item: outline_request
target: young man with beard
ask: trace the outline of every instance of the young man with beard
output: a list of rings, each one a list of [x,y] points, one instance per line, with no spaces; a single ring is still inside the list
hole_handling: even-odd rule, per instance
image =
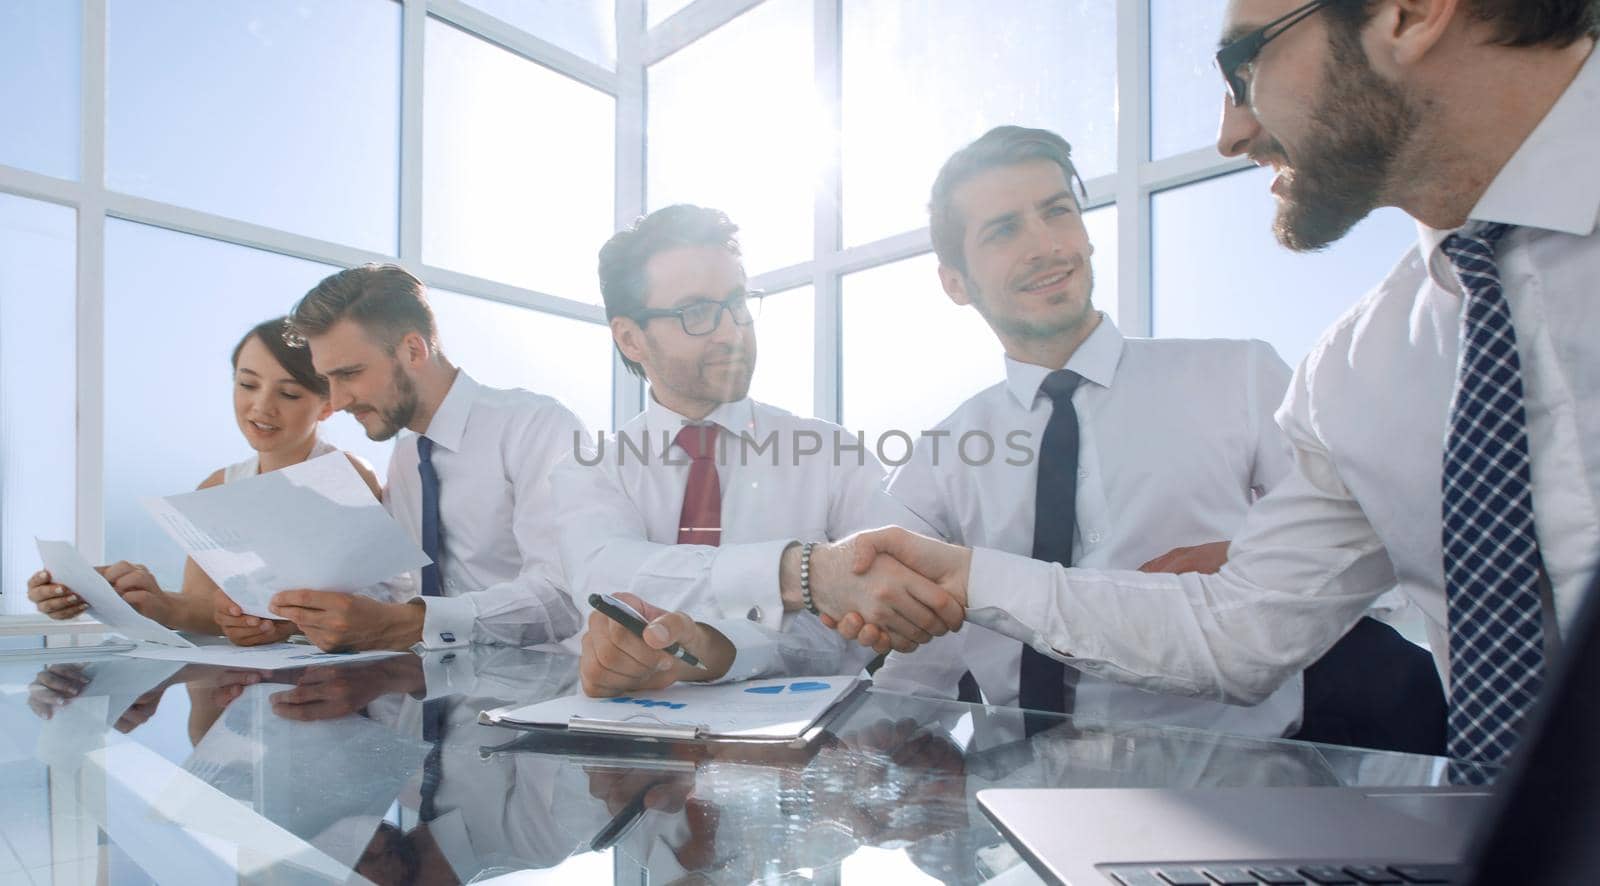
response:
[[[473,642],[527,645],[558,641],[577,633],[581,622],[565,593],[555,541],[555,512],[549,492],[549,473],[584,429],[579,419],[557,400],[519,389],[503,390],[480,385],[444,355],[422,281],[395,264],[354,267],[325,278],[302,299],[290,315],[291,331],[309,347],[316,370],[328,379],[332,406],[352,414],[373,441],[399,437],[388,470],[384,504],[435,562],[421,570],[417,596],[403,602],[385,602],[366,596],[308,589],[285,591],[273,596],[271,611],[299,627],[320,649],[332,650],[438,648]]]
[[[695,668],[656,651],[601,614],[590,611],[581,667],[584,688],[592,694],[610,694],[682,680],[733,679],[772,674],[831,674],[858,671],[871,656],[822,626],[813,612],[843,613],[841,600],[861,601],[906,649],[959,623],[959,610],[942,590],[889,558],[853,576],[843,549],[812,557],[812,546],[871,526],[884,470],[863,444],[837,425],[788,413],[747,396],[758,355],[751,301],[733,225],[723,212],[679,204],[653,212],[607,242],[599,254],[600,285],[616,346],[631,370],[649,380],[649,404],[619,431],[612,446],[578,456],[558,469],[552,481],[563,516],[560,547],[574,602],[585,611],[591,594],[617,594],[652,618],[671,608],[688,647],[704,658],[707,668]]]
[[[931,189],[930,229],[944,291],[954,303],[975,308],[1005,347],[1005,380],[969,398],[936,427],[948,436],[923,436],[886,486],[896,508],[884,521],[962,544],[987,546],[1025,557],[1084,567],[1216,572],[1252,501],[1290,473],[1289,447],[1271,417],[1288,383],[1290,370],[1269,346],[1259,341],[1127,339],[1093,305],[1092,245],[1073,186],[1078,180],[1065,139],[1045,130],[1002,125],[949,157]],[[1293,678],[1259,705],[1246,707],[1141,690],[1077,672],[1002,633],[973,625],[908,654],[894,653],[874,677],[878,685],[956,698],[958,682],[973,679],[988,703],[1060,712],[1091,720],[1158,722],[1276,738],[1292,731],[1301,714],[1301,680]],[[969,465],[956,451],[975,436],[1003,454],[1009,442],[1026,441],[1028,458],[995,457]],[[1040,594],[1038,586],[1021,584],[995,590],[995,598]]]
[[[1600,3],[1585,0],[1232,0],[1218,60],[1228,85],[1218,149],[1277,169],[1278,239],[1291,249],[1314,249],[1333,242],[1377,206],[1399,206],[1419,222],[1419,242],[1382,283],[1331,328],[1299,367],[1277,417],[1294,447],[1296,470],[1253,508],[1220,573],[1171,576],[1066,568],[988,549],[973,550],[892,529],[848,540],[863,561],[885,551],[939,582],[967,605],[967,615],[1089,673],[1154,689],[1252,702],[1328,649],[1379,592],[1398,581],[1424,612],[1449,695],[1449,754],[1494,764],[1505,760],[1555,658],[1600,551],[1600,309],[1595,282],[1600,276],[1600,59],[1594,53]],[[1042,589],[1023,608],[1002,609],[1018,584]]]

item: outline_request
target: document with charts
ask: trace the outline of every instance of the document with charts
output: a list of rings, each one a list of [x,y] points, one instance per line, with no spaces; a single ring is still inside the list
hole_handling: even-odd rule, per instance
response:
[[[289,467],[207,489],[142,501],[150,515],[247,614],[272,618],[267,602],[279,591],[302,588],[349,592],[364,590],[431,561],[382,507],[343,453],[335,452]]]
[[[769,679],[719,685],[679,684],[665,689],[612,698],[594,698],[581,694],[519,707],[506,707],[483,712],[479,720],[490,725],[537,728],[561,728],[643,738],[698,739],[744,741],[798,741],[846,698],[860,682],[856,676],[834,676]]]

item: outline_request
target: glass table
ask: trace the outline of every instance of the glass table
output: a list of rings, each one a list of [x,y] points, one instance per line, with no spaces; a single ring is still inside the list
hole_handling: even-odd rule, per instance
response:
[[[565,652],[481,647],[467,651],[265,672],[145,660],[84,650],[52,650],[0,657],[0,884],[441,883],[927,883],[1037,882],[1025,864],[977,809],[976,791],[993,787],[1428,785],[1446,782],[1444,759],[1136,724],[1109,724],[868,690],[809,751],[616,744],[615,740],[514,732],[477,723],[483,709],[576,692],[577,659]],[[443,738],[424,742],[424,720]]]

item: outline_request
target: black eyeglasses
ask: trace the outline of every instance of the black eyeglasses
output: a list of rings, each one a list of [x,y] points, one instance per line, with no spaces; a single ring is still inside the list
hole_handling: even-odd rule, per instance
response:
[[[1216,54],[1215,63],[1226,82],[1235,107],[1247,105],[1249,98],[1249,81],[1240,70],[1253,63],[1266,44],[1284,33],[1294,25],[1307,18],[1321,9],[1340,0],[1314,0],[1226,44]]]
[[[749,304],[749,299],[759,299],[765,295],[763,291],[740,289],[721,301],[700,300],[681,307],[669,309],[646,309],[635,312],[632,317],[642,325],[652,319],[667,317],[674,317],[678,319],[685,333],[692,336],[700,336],[712,333],[720,324],[723,311],[728,311],[737,326],[750,326],[754,319]]]

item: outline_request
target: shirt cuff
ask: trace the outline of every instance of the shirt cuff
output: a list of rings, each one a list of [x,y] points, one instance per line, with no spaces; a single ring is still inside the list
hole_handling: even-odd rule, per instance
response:
[[[775,631],[782,628],[783,606],[780,593],[780,564],[783,552],[793,541],[786,540],[729,546],[718,551],[714,559],[710,579],[711,600],[728,601],[722,608],[730,620],[745,617]],[[745,604],[737,601],[748,603],[749,612],[730,611],[730,604],[734,607]]]
[[[726,683],[737,682],[775,674],[778,669],[779,653],[777,639],[760,625],[747,619],[728,618],[705,623],[710,627],[722,633],[735,648],[735,657],[726,674],[711,683]]]
[[[1036,627],[1051,623],[1050,595],[1053,591],[1053,572],[1056,564],[986,548],[973,548],[967,585],[967,619],[973,623],[986,627],[1035,647],[1047,646]]]
[[[425,613],[420,646],[429,649],[451,648],[470,644],[476,619],[476,611],[471,600],[465,597],[435,597],[414,597],[411,603],[422,605],[425,609]]]

